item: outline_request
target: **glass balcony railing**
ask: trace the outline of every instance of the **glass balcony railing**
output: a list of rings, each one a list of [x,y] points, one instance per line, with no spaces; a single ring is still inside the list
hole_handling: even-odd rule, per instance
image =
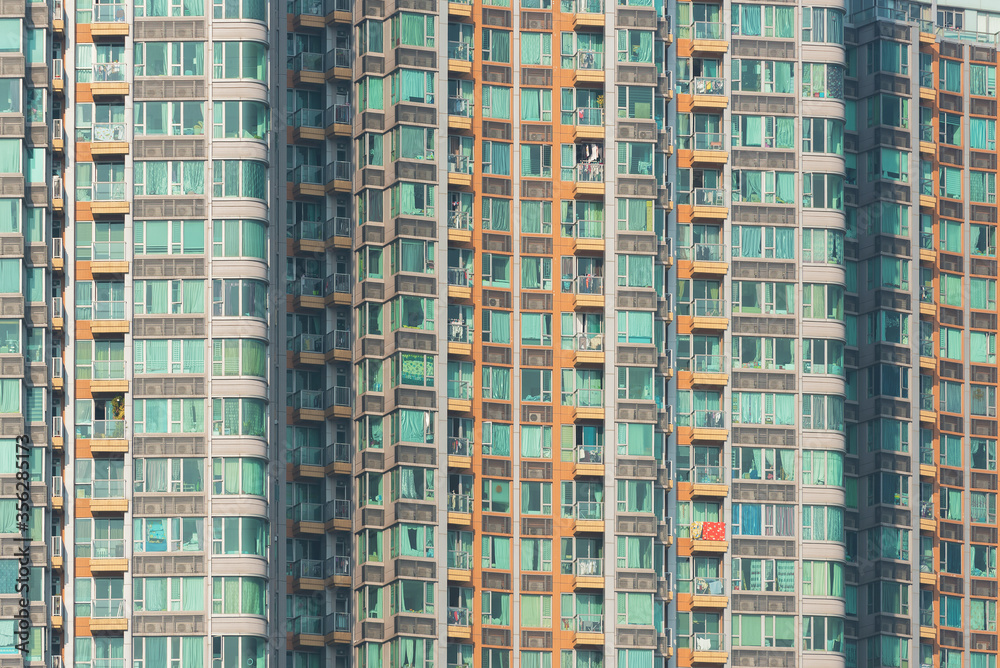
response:
[[[920,178],[920,194],[926,196],[934,197],[934,184],[932,178]]]
[[[448,341],[458,343],[472,343],[472,329],[468,324],[461,322],[448,322]]]
[[[94,123],[92,127],[92,142],[120,142],[127,141],[126,125],[123,121],[122,123]]]
[[[726,484],[724,467],[720,466],[702,465],[697,465],[692,467],[691,476],[691,481],[696,484]]]
[[[726,366],[727,360],[726,356],[714,355],[696,355],[692,358],[691,369],[694,373],[725,373],[727,370]]]
[[[468,117],[472,117],[473,107],[473,100],[469,98],[458,96],[448,97],[448,113],[453,116]]]
[[[452,492],[448,496],[448,512],[463,513],[472,513],[472,500],[471,495]]]
[[[725,300],[717,299],[697,299],[692,302],[692,314],[697,317],[727,317]]]
[[[319,503],[299,502],[292,507],[292,512],[293,520],[297,522],[324,522],[323,511],[323,504]]]
[[[563,394],[563,405],[587,408],[595,408],[603,406],[603,389],[599,388],[582,388]]]
[[[96,599],[92,601],[91,617],[96,618],[107,619],[110,618],[124,618],[126,611],[124,599]]]
[[[578,50],[575,56],[575,69],[580,70],[602,70],[604,67],[604,52],[593,50]]]
[[[932,71],[919,70],[919,83],[920,87],[929,88],[934,88],[934,76]]]
[[[97,499],[121,499],[125,498],[125,480],[94,480],[92,483],[92,498]]]
[[[605,179],[604,168],[604,164],[599,162],[588,162],[584,163],[578,163],[575,168],[575,180],[579,183],[603,183]]]
[[[125,438],[125,420],[93,420],[91,432],[92,434],[91,438],[98,439],[121,439]]]
[[[52,60],[52,77],[54,81],[59,81],[63,80],[64,67],[62,58],[56,58]]]
[[[326,125],[337,124],[350,124],[352,116],[352,107],[350,104],[343,103],[331,105],[326,111]]]
[[[296,184],[325,185],[323,174],[323,167],[318,165],[299,165],[292,170],[292,182]]]
[[[352,446],[348,443],[344,442],[335,442],[326,446],[325,455],[325,464],[338,463],[349,463],[351,459]]]
[[[289,564],[289,574],[298,578],[323,579],[324,576],[323,571],[324,565],[322,560],[312,559],[300,559]]]
[[[310,334],[302,333],[293,338],[292,345],[292,352],[316,353],[323,354],[325,351],[324,340],[324,336],[320,334]]]
[[[604,110],[602,107],[578,107],[574,113],[574,121],[577,126],[603,126],[605,117]]]
[[[337,68],[350,68],[352,64],[352,53],[350,48],[340,47],[336,47],[328,50],[326,54],[326,69]]]
[[[471,285],[473,273],[470,269],[461,267],[447,267],[447,275],[448,285],[451,286],[467,287]]]
[[[91,543],[91,558],[96,559],[113,559],[124,558],[126,553],[125,550],[126,545],[124,539],[94,539]]]
[[[726,429],[726,416],[724,411],[720,410],[695,410],[690,415],[690,425],[696,428]]]
[[[94,360],[92,363],[92,379],[97,380],[125,380],[125,360]]]
[[[692,637],[692,649],[697,652],[700,651],[725,651],[725,638],[724,634],[718,633],[695,633]]]
[[[327,164],[326,171],[326,181],[352,181],[353,167],[351,161],[335,161]]]
[[[603,569],[603,558],[581,558],[573,560],[573,574],[579,576],[601,576],[604,574]]]
[[[692,37],[695,39],[720,40],[726,39],[725,24],[720,22],[713,22],[695,21],[692,27]]]
[[[294,127],[324,128],[324,111],[321,109],[301,108],[291,114],[290,125]]]
[[[920,302],[934,304],[934,291],[933,286],[925,285],[920,287]]]
[[[352,237],[352,220],[348,217],[334,217],[326,220],[325,231],[326,237],[332,237],[336,236],[345,237]]]
[[[325,351],[338,350],[351,350],[351,340],[352,338],[350,330],[336,330],[329,332],[325,335]]]
[[[351,294],[351,275],[346,273],[338,273],[327,276],[324,282],[324,290],[325,294],[332,294],[336,293],[347,294]]]
[[[935,357],[935,348],[934,341],[932,340],[921,339],[919,342],[919,346],[920,356],[925,357]]]
[[[299,220],[290,229],[293,239],[300,240],[304,240],[323,241],[325,237],[325,224],[319,221]]]
[[[573,3],[573,9],[575,13],[600,14],[604,12],[604,4],[603,0],[575,0]]]
[[[92,82],[96,83],[115,82],[125,82],[128,65],[123,62],[94,63],[92,70]]]
[[[919,124],[920,141],[929,142],[934,142],[934,128],[933,124]]]
[[[122,23],[126,22],[128,17],[126,5],[123,3],[119,4],[95,4],[93,7],[93,14],[92,23]]]
[[[460,570],[472,570],[472,556],[468,551],[450,550],[448,552],[448,568]]]
[[[314,616],[300,615],[292,619],[292,633],[296,635],[302,634],[313,635],[323,635],[323,618],[320,616]]]
[[[919,232],[919,244],[921,249],[933,249],[934,245],[933,234],[928,232]]]
[[[294,0],[288,3],[289,13],[296,15],[325,16],[325,8],[322,0]]]
[[[935,627],[934,617],[935,618],[933,607],[926,608],[922,607],[920,610],[919,624],[923,627]]]
[[[933,411],[935,410],[935,404],[934,400],[933,393],[929,392],[924,392],[920,394],[920,410]]]
[[[467,174],[473,174],[473,162],[471,156],[465,155],[448,155],[448,170],[450,173]]]
[[[578,520],[602,520],[604,516],[603,512],[604,508],[603,502],[595,501],[578,501],[573,506],[573,517]]]
[[[461,607],[448,607],[448,626],[457,626],[466,627],[471,626],[472,612],[470,609]]]
[[[718,262],[727,262],[725,245],[721,244],[697,243],[690,248],[689,258],[695,261]]]
[[[449,59],[457,60],[461,61],[472,62],[473,58],[473,45],[467,42],[461,41],[449,41],[448,46],[448,55]]]
[[[725,199],[725,191],[721,188],[694,188],[692,195],[692,202],[694,206],[702,206],[723,207],[727,206]]]
[[[603,620],[603,614],[597,613],[595,614],[581,614],[577,615],[571,619],[571,628],[569,629],[579,633],[603,633],[604,629]]]
[[[716,577],[695,577],[693,584],[693,592],[695,596],[718,596],[725,595],[725,584],[723,579]]]
[[[920,502],[920,519],[934,519],[935,515],[935,508],[933,500],[925,500]]]
[[[931,555],[921,555],[919,559],[919,568],[921,573],[935,573],[935,558]]]
[[[574,338],[573,343],[575,351],[584,352],[591,351],[598,352],[604,350],[604,335],[601,333],[579,333]]]
[[[322,391],[316,390],[299,390],[291,395],[291,406],[294,409],[307,410],[323,410],[323,395]]]
[[[323,279],[311,276],[301,276],[298,280],[288,283],[288,288],[293,296],[319,297],[323,297]]]
[[[722,96],[726,95],[726,79],[718,77],[694,77],[691,82],[690,87],[691,92],[696,95],[705,95]]]
[[[448,399],[465,400],[472,400],[472,383],[468,381],[458,380],[448,380]]]
[[[448,219],[448,229],[467,230],[472,230],[472,216],[471,212],[465,211],[450,211]]]
[[[296,71],[317,72],[324,72],[324,54],[311,52],[301,52],[289,59],[289,68]]]
[[[572,293],[579,295],[600,295],[604,294],[603,283],[603,276],[578,276],[570,280],[572,281]]]
[[[300,446],[291,451],[290,458],[292,464],[302,466],[324,466],[324,449],[319,446]]]
[[[725,134],[718,132],[695,132],[693,138],[694,150],[702,150],[725,151]]]
[[[327,559],[325,565],[325,574],[327,577],[334,576],[349,576],[351,573],[352,558],[350,556],[336,555]]]
[[[604,463],[604,449],[603,445],[591,445],[577,444],[575,448],[575,461],[579,463],[590,464],[600,464]]]

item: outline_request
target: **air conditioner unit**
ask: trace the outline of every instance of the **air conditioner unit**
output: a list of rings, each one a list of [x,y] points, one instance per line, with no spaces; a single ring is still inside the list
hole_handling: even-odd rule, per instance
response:
[[[499,298],[492,297],[488,299],[488,305],[491,307],[499,307],[500,305],[500,298]]]
[[[532,413],[528,413],[528,422],[532,423],[536,423],[541,421],[541,415],[535,412],[530,412]]]

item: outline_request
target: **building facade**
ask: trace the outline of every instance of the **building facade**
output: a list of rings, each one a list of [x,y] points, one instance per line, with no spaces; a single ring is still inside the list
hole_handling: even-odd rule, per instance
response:
[[[1000,11],[990,0],[772,2],[328,0],[128,0],[118,3],[0,1],[0,666],[387,668],[663,668],[701,665],[996,668],[996,290],[997,58]]]

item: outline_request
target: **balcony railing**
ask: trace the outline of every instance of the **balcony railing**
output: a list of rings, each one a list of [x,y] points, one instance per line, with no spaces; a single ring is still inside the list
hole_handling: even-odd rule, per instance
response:
[[[94,599],[91,605],[91,616],[94,618],[121,618],[125,617],[126,608],[124,599]]]
[[[352,220],[348,217],[334,217],[326,220],[325,231],[327,238],[336,236],[343,237],[352,237]]]
[[[920,178],[920,194],[926,196],[934,197],[934,183],[932,178]]]
[[[126,243],[123,241],[112,241],[108,242],[96,242],[92,244],[92,259],[96,261],[109,261],[124,260],[126,253]]]
[[[448,341],[458,343],[472,343],[472,329],[468,324],[460,322],[448,322]]]
[[[336,555],[326,559],[325,570],[326,577],[335,576],[350,576],[352,560],[351,556]]]
[[[929,88],[934,88],[934,75],[932,71],[919,70],[919,83],[920,87]]]
[[[448,552],[448,568],[462,570],[472,570],[472,556],[468,551],[450,550]]]
[[[323,167],[316,165],[299,165],[292,170],[292,183],[297,184],[326,185],[323,176]]]
[[[352,388],[345,386],[337,386],[329,388],[325,391],[325,403],[327,407],[350,407],[352,404]]]
[[[471,212],[465,211],[450,211],[448,219],[448,229],[468,230],[472,230],[472,216]]]
[[[448,97],[448,113],[453,116],[468,117],[472,117],[473,107],[473,100],[460,96]]]
[[[693,136],[693,144],[695,150],[701,150],[722,151],[726,150],[725,143],[725,134],[717,132],[696,132]]]
[[[692,195],[692,201],[694,206],[702,206],[723,207],[727,206],[725,199],[725,190],[721,188],[694,188]]]
[[[297,522],[323,522],[323,504],[319,503],[299,502],[292,507],[293,520]]]
[[[929,142],[934,142],[934,124],[919,124],[920,141]]]
[[[604,221],[600,220],[584,220],[575,220],[567,221],[562,224],[564,236],[580,239],[602,239],[604,235]]]
[[[292,633],[296,635],[302,634],[313,635],[323,635],[323,618],[320,616],[300,615],[292,619]]]
[[[328,332],[325,336],[325,348],[327,351],[334,350],[351,350],[351,340],[352,338],[350,330],[336,330],[332,332]]]
[[[447,278],[449,286],[454,286],[467,287],[471,285],[473,273],[469,268],[461,267],[447,267]]]
[[[95,4],[93,7],[93,17],[92,21],[95,23],[123,23],[127,21],[126,5],[122,3],[116,4]]]
[[[51,492],[51,496],[56,497],[62,497],[63,493],[63,480],[62,476],[53,476],[52,479]]]
[[[448,496],[448,512],[465,513],[472,513],[472,499],[470,494],[462,494],[451,492]]]
[[[341,520],[350,519],[351,515],[352,501],[348,499],[337,499],[329,501],[325,504],[325,511],[327,519]]]
[[[604,12],[604,4],[603,0],[575,0],[574,5],[574,9],[575,13],[581,13],[600,14]]]
[[[94,539],[91,544],[91,555],[93,559],[116,559],[125,557],[125,549],[126,545],[124,539]]]
[[[319,446],[299,446],[292,450],[290,459],[293,465],[304,466],[322,466],[325,464],[324,459],[324,448]]]
[[[292,225],[290,229],[293,239],[300,240],[323,241],[325,238],[325,224],[319,221],[299,220]]]
[[[301,52],[289,59],[289,68],[293,70],[312,72],[324,72],[324,54],[312,52]]]
[[[342,273],[338,273],[327,276],[324,286],[325,294],[342,293],[350,294],[351,290],[351,278],[350,274]]]
[[[53,438],[64,438],[64,424],[62,416],[53,416],[52,421],[51,429],[52,433],[51,434]]]
[[[120,439],[125,438],[125,420],[94,420],[92,424],[92,434],[91,438],[98,439]]]
[[[126,184],[123,182],[111,182],[107,183],[93,183],[90,189],[90,194],[92,201],[97,201],[122,202],[126,200]],[[82,186],[78,191],[83,190],[82,194],[86,195],[86,186]]]
[[[726,317],[726,304],[725,300],[717,299],[697,299],[692,302],[692,312],[695,317]]]
[[[296,336],[292,342],[292,352],[318,353],[321,354],[325,352],[324,347],[324,336],[320,334],[307,334],[303,333]]]
[[[465,437],[447,436],[448,455],[465,456],[471,456],[471,446],[472,442],[469,438]]]
[[[323,297],[323,279],[311,276],[302,276],[299,279],[289,283],[288,287],[293,295],[298,296],[302,296]]]
[[[605,117],[604,110],[602,107],[578,107],[573,114],[574,121],[577,126],[603,126]]]
[[[336,104],[326,108],[326,125],[337,124],[350,124],[352,115],[352,106],[349,104]]]
[[[326,169],[326,181],[352,181],[353,167],[351,161],[335,161],[327,164]]]
[[[574,338],[574,347],[576,351],[584,352],[591,351],[599,352],[604,350],[604,335],[601,333],[579,333]]]
[[[933,286],[920,286],[920,301],[923,303],[934,303],[934,291]]]
[[[126,125],[123,121],[122,123],[94,123],[92,127],[92,142],[120,142],[127,141],[126,129]]]
[[[578,50],[575,56],[575,69],[580,70],[602,70],[604,67],[604,53],[596,50]]]
[[[603,502],[595,501],[579,501],[573,504],[572,511],[572,516],[578,520],[602,520],[604,516],[603,514],[604,506]]]
[[[697,465],[692,468],[692,482],[696,484],[726,484],[725,473],[725,469],[723,466]]]
[[[590,407],[594,408],[603,406],[603,389],[597,388],[582,388],[563,395],[563,405],[569,405],[579,407]]]
[[[289,5],[291,14],[298,15],[325,16],[326,12],[322,0],[293,0]]]
[[[60,379],[64,378],[64,372],[63,361],[61,357],[53,357],[51,364],[51,375],[53,379]]]
[[[299,390],[291,395],[291,406],[294,409],[311,410],[324,410],[323,403],[323,395],[322,391],[316,390]]]
[[[600,295],[604,294],[603,285],[603,276],[578,276],[572,279],[572,293],[579,295]]]
[[[54,81],[59,81],[63,80],[63,58],[53,58],[52,61],[52,77]]]
[[[127,64],[123,62],[110,62],[94,64],[92,70],[92,82],[98,83],[111,82],[125,82],[126,78]]]
[[[692,364],[691,368],[694,373],[724,373],[727,371],[726,364],[727,360],[726,356],[714,355],[697,355],[692,358]]]
[[[575,181],[579,183],[603,183],[605,179],[604,164],[599,162],[586,162],[584,163],[578,163],[575,168]]]
[[[725,651],[725,638],[724,634],[718,633],[695,633],[692,637],[692,649],[697,652],[700,651]]]
[[[691,426],[697,428],[726,429],[726,415],[724,411],[720,410],[695,410],[690,415]]]
[[[934,400],[933,393],[929,392],[924,392],[920,394],[920,410],[933,411],[935,410],[935,404]]]
[[[52,199],[64,199],[64,191],[62,177],[58,176],[54,176],[52,182]]]
[[[300,559],[290,563],[289,566],[290,575],[297,578],[323,579],[323,567],[324,565],[322,560],[308,559]]]
[[[467,627],[471,625],[472,610],[461,607],[448,607],[448,626],[456,626]]]
[[[63,612],[63,608],[62,597],[59,595],[53,595],[51,599],[51,610],[50,614],[53,616],[62,616]]]
[[[929,607],[927,608],[921,608],[920,611],[919,622],[922,627],[935,627],[934,617],[935,618],[933,607]]]
[[[52,301],[52,318],[64,318],[64,313],[63,302],[62,297],[55,297]]]
[[[350,68],[352,63],[352,54],[350,48],[340,47],[335,47],[327,51],[326,56],[326,69],[337,68]]]
[[[291,127],[299,127],[320,128],[324,128],[324,111],[321,109],[301,108],[291,114],[290,123]]]
[[[697,21],[693,23],[692,37],[696,39],[722,40],[727,38],[725,31],[725,24],[720,22],[711,22]]]
[[[125,360],[94,360],[92,363],[92,378],[96,380],[121,380],[125,379]]]
[[[935,357],[935,348],[934,341],[932,340],[921,339],[919,342],[919,348],[920,356],[925,357]]]
[[[933,500],[920,501],[920,519],[934,519],[935,515],[935,508]]]
[[[334,442],[326,447],[325,464],[338,463],[349,463],[351,460],[351,454],[352,448],[351,444],[343,442]]]
[[[581,633],[603,633],[604,629],[603,620],[603,614],[580,614],[570,618],[563,618],[564,629]]]
[[[467,400],[472,400],[472,382],[461,380],[448,380],[448,399]]]
[[[695,576],[694,581],[693,594],[697,596],[718,596],[725,595],[725,581],[717,577],[703,577]]]
[[[93,498],[98,499],[121,499],[125,498],[125,480],[95,480],[92,482]]]
[[[449,173],[466,174],[473,174],[473,162],[471,156],[465,155],[448,155],[448,169]]]
[[[448,46],[448,55],[449,59],[472,62],[473,58],[473,45],[467,42],[461,41],[449,41]]]
[[[577,444],[575,448],[575,461],[579,463],[592,464],[600,464],[604,463],[604,449],[603,445],[591,445]]]
[[[722,96],[726,95],[726,79],[718,77],[696,77],[692,79],[690,87],[692,93],[696,95],[705,95]]]
[[[603,558],[576,558],[573,563],[573,574],[579,576],[601,576],[604,574],[603,569]]]

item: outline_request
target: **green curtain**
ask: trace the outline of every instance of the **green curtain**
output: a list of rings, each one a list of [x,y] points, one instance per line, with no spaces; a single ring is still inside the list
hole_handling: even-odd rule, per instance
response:
[[[265,492],[264,484],[265,486],[266,465],[263,460],[249,458],[245,458],[241,460],[242,472],[242,493],[251,495],[264,496]]]

